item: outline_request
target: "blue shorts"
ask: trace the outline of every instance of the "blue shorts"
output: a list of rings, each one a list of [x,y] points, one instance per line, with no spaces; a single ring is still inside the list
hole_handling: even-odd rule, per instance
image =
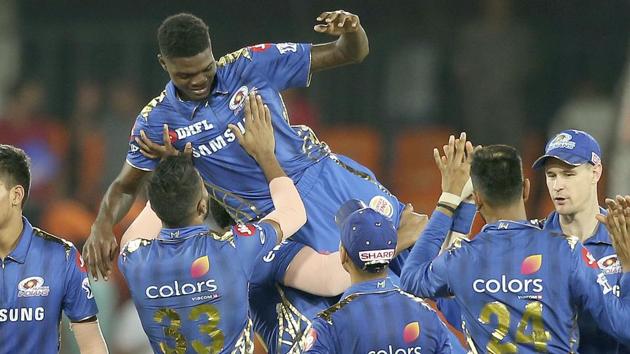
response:
[[[335,222],[334,217],[341,205],[351,199],[358,199],[391,218],[397,228],[400,216],[404,205],[384,187],[377,181],[374,175],[370,170],[349,158],[344,156],[331,154],[307,170],[297,184],[297,188],[304,202],[307,214],[307,223],[290,239],[309,246],[321,253],[338,251],[340,239],[339,233],[340,231]]]

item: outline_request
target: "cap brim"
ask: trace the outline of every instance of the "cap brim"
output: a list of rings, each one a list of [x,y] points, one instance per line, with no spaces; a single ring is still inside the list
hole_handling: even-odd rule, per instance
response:
[[[367,208],[368,207],[363,201],[356,199],[350,199],[343,204],[338,210],[334,217],[335,222],[339,228],[342,224],[346,220],[348,216],[358,210]]]
[[[554,158],[559,160],[567,164],[574,166],[579,166],[589,161],[571,161],[571,159],[563,158],[557,155],[551,154],[546,154],[540,157],[533,163],[532,168],[537,169],[539,169],[543,167],[545,163],[548,158]]]

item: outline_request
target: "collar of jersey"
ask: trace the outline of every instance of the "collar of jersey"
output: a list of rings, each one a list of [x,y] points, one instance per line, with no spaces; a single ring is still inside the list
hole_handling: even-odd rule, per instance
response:
[[[598,223],[595,233],[585,240],[584,245],[593,244],[603,244],[612,245],[612,240],[611,242],[610,236],[606,228],[602,223]],[[554,211],[549,214],[545,223],[545,229],[550,228],[557,231],[562,232],[559,218],[559,214],[555,211]],[[607,212],[606,209],[600,208],[600,213],[606,216]]]
[[[481,231],[484,232],[488,232],[506,230],[520,230],[528,228],[540,229],[540,227],[535,223],[531,221],[527,220],[500,220],[495,223],[485,225]]]
[[[26,218],[22,216],[23,222],[23,230],[20,236],[20,238],[16,247],[7,257],[18,263],[24,263],[29,250],[32,238],[33,230],[32,226]]]
[[[173,107],[183,116],[190,120],[192,120],[196,112],[201,108],[209,105],[209,100],[193,101],[185,101],[179,98],[177,91],[172,81],[169,81],[166,86],[167,96]],[[218,70],[214,79],[214,84],[209,96],[220,95],[228,95],[229,91],[224,87],[224,83],[220,74]]]
[[[179,240],[184,239],[201,234],[210,233],[209,226],[205,225],[197,225],[188,227],[178,228],[162,228],[158,236],[158,239],[163,240]]]
[[[396,288],[391,279],[388,277],[379,279],[371,280],[359,283],[353,285],[344,292],[341,298],[343,299],[353,294],[358,293],[369,293],[385,291],[391,290]]]

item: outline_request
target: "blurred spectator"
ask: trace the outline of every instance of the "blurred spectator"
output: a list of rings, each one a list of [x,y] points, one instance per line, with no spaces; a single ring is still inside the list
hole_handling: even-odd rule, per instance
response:
[[[308,98],[304,95],[304,90],[294,88],[282,91],[282,98],[288,113],[290,125],[305,125],[317,132],[320,126],[320,114],[318,108],[310,102]]]
[[[576,129],[585,131],[592,135],[599,142],[601,142],[601,147],[604,152],[610,151],[610,143],[615,127],[615,113],[616,109],[613,100],[600,91],[593,82],[589,80],[583,80],[577,84],[572,94],[564,104],[560,108],[551,123],[548,133],[548,138],[565,129]]]
[[[608,195],[611,196],[618,194],[628,194],[630,191],[630,41],[628,44],[628,56],[626,62],[625,72],[620,82],[620,101],[619,119],[614,144],[613,153],[611,157],[610,169],[608,187]]]
[[[2,143],[15,145],[25,150],[32,160],[32,183],[29,197],[29,201],[26,205],[26,213],[32,218],[39,219],[39,214],[48,202],[63,194],[65,186],[66,168],[65,163],[67,155],[69,135],[64,127],[45,111],[44,107],[47,94],[41,82],[37,80],[32,79],[19,82],[11,91],[5,110],[0,116],[0,139]]]
[[[4,0],[0,2],[0,53],[2,53],[2,60],[0,60],[0,112],[6,103],[5,92],[9,85],[16,80],[19,73],[20,55],[20,45],[17,24],[18,19],[17,12],[17,5],[15,0]]]
[[[482,0],[481,5],[481,18],[463,28],[460,38],[456,45],[454,55],[454,73],[461,106],[461,117],[464,131],[468,132],[471,140],[478,144],[501,143],[519,146],[523,137],[526,120],[524,108],[525,86],[534,58],[532,51],[531,34],[525,26],[512,20],[511,0]]]

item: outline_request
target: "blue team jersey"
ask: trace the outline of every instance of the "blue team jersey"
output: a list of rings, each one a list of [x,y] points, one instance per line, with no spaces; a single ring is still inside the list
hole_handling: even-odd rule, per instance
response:
[[[162,229],[157,239],[151,241],[142,239],[130,241],[124,248],[119,261],[121,271],[125,277],[144,329],[155,353],[249,353],[253,349],[252,325],[248,311],[248,284],[251,279],[256,260],[260,254],[265,253],[275,246],[277,238],[274,228],[268,223],[263,222],[255,224],[240,224],[224,235],[217,235],[209,231],[207,226],[197,226],[178,229]]]
[[[592,236],[585,240],[584,245],[593,257],[600,269],[605,275],[615,294],[619,296],[622,268],[612,244],[609,234],[605,226],[600,223]],[[600,329],[592,316],[588,312],[582,311],[578,317],[578,323],[580,330],[580,343],[579,352],[584,354],[617,353],[630,353],[630,348],[621,344],[615,339]],[[547,230],[562,233],[558,212],[553,211],[544,222],[544,228]],[[599,213],[606,214],[606,210],[601,208]]]
[[[307,341],[307,353],[320,353],[324,354],[343,353],[369,354],[386,353],[424,354],[433,353],[451,353],[448,329],[440,320],[435,312],[421,299],[404,292],[394,285],[390,279],[379,279],[353,285],[343,294],[340,302],[318,315],[314,322]]]
[[[462,311],[463,327],[471,346],[482,352],[500,353],[563,352],[576,352],[579,341],[576,310],[581,307],[593,315],[602,329],[626,342],[630,341],[630,327],[626,326],[630,318],[630,283],[624,275],[621,282],[622,299],[616,297],[604,274],[599,271],[590,254],[576,238],[539,228],[538,224],[530,222],[503,221],[485,226],[473,240],[457,243],[447,252],[432,260],[426,261],[427,244],[441,243],[446,235],[452,219],[436,211],[407,260],[401,280],[402,287],[415,294],[428,297],[454,295]]]
[[[0,353],[58,353],[60,341],[59,328],[62,310],[72,323],[90,319],[98,313],[82,258],[72,243],[56,237],[34,227],[24,217],[22,233],[16,247],[2,262],[0,272]]]
[[[227,124],[234,124],[244,131],[244,102],[249,92],[256,91],[268,107],[271,113],[276,143],[276,155],[286,174],[296,182],[300,180],[305,170],[328,154],[326,146],[319,143],[311,131],[306,126],[289,126],[288,115],[279,92],[292,87],[304,87],[309,84],[310,72],[310,44],[280,43],[248,47],[222,57],[217,62],[218,67],[210,96],[205,101],[183,101],[179,99],[175,86],[170,81],[161,95],[150,102],[136,118],[126,162],[137,168],[144,170],[153,170],[160,159],[150,159],[141,154],[133,138],[139,136],[141,129],[156,143],[162,144],[163,124],[168,124],[173,145],[181,151],[188,142],[192,143],[194,163],[215,198],[225,203],[235,220],[245,222],[266,214],[273,206],[267,182],[258,165],[239,144]]]
[[[311,130],[304,126],[291,126],[279,92],[289,87],[302,87],[309,84],[311,44],[280,43],[259,45],[242,49],[219,59],[218,68],[211,93],[207,101],[183,101],[178,98],[175,86],[170,81],[163,93],[148,104],[137,118],[131,134],[127,162],[136,168],[149,171],[155,168],[159,160],[145,157],[134,139],[143,129],[152,141],[162,145],[163,125],[168,123],[172,144],[181,151],[188,142],[192,143],[194,164],[202,176],[211,195],[224,205],[234,219],[244,223],[265,216],[273,207],[268,184],[256,161],[239,145],[235,136],[228,128],[228,124],[234,124],[244,131],[244,99],[250,91],[255,90],[270,109],[276,144],[276,157],[287,174],[295,183],[305,205],[308,222],[291,238],[321,252],[337,251],[339,242],[338,229],[334,222],[334,216],[340,206],[349,199],[359,199],[390,217],[397,227],[400,213],[404,206],[385,188],[378,182],[371,171],[346,157],[332,154],[326,144],[319,141]]]

